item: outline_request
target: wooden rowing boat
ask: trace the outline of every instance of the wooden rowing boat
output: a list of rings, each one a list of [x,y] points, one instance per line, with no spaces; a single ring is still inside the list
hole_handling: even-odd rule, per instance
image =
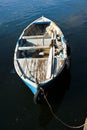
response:
[[[25,28],[22,33],[17,42],[16,47],[14,53],[14,66],[16,71],[19,76],[29,88],[31,90],[35,97],[37,102],[39,102],[40,98],[38,95],[38,92],[40,92],[40,89],[43,88],[43,90],[45,89],[47,85],[53,81],[62,71],[65,65],[66,65],[67,53],[67,46],[66,41],[64,38],[64,36],[61,30],[54,22],[47,18],[42,16],[34,21]]]

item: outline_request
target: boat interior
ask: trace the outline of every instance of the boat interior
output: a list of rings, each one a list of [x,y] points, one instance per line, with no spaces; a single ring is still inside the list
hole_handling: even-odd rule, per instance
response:
[[[16,54],[17,60],[18,61],[14,63],[16,64],[16,69],[19,75],[20,76],[24,75],[25,78],[28,78],[35,82],[37,77],[39,82],[44,82],[44,81],[49,79],[53,76],[57,75],[64,63],[63,50],[63,48],[61,40],[61,31],[59,35],[57,34],[53,34],[55,33],[51,31],[49,31],[50,25],[50,23],[45,23],[47,24],[33,24],[29,27],[25,29],[23,34],[21,38],[20,40],[19,38],[19,43],[18,50]],[[51,48],[54,48],[54,52],[53,52]],[[54,53],[52,57],[51,54],[51,53]],[[58,31],[60,31],[59,29]],[[56,31],[54,32],[56,33]]]

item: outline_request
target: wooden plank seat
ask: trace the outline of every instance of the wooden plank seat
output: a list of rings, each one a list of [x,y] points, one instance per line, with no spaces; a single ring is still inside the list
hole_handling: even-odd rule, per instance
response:
[[[49,36],[41,35],[38,35],[34,36],[22,36],[22,39],[26,39],[26,41],[32,44],[40,46],[42,45],[43,46],[49,46],[51,42],[51,37]]]
[[[49,46],[27,46],[25,47],[21,46],[23,47],[18,47],[18,50],[32,50],[45,49],[49,49]]]
[[[51,39],[51,37],[50,36],[42,35],[35,35],[37,36],[33,35],[35,36],[32,35],[30,36],[22,36],[22,39],[37,39],[40,38],[38,39],[42,38],[40,39],[45,38]]]

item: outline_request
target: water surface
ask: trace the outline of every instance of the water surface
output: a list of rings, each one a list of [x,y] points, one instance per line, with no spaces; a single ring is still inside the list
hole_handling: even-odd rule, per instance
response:
[[[48,0],[44,1],[40,0],[34,0],[30,1],[26,0],[0,0],[0,66],[1,64],[0,71],[0,127],[1,130],[28,130],[26,129],[39,130],[67,130],[68,128],[63,126],[61,123],[55,121],[49,110],[48,106],[45,104],[39,105],[35,105],[33,101],[33,96],[31,92],[22,82],[17,75],[14,70],[13,60],[14,50],[16,42],[22,31],[27,25],[37,18],[42,16],[42,15],[54,21],[59,25],[63,32],[66,38],[69,42],[71,47],[71,55],[72,59],[71,64],[71,71],[70,75],[66,75],[62,81],[58,82],[57,81],[52,85],[54,89],[50,90],[50,97],[48,98],[57,116],[59,117],[67,123],[77,125],[83,124],[87,114],[87,68],[86,70],[87,64],[87,39],[86,41],[87,35],[87,0],[77,0],[79,1],[73,0]]]

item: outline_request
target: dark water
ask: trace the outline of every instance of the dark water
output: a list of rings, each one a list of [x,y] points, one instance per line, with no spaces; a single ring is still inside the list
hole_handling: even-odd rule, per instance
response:
[[[78,125],[82,124],[87,116],[87,0],[45,0],[47,1],[41,0],[31,0],[33,1],[25,0],[0,0],[0,66],[0,122],[0,130],[57,130],[70,130],[69,128],[65,127],[60,123],[56,121],[51,114],[47,105],[45,104],[39,105],[35,105],[33,101],[33,96],[31,92],[22,82],[17,75],[14,70],[13,59],[14,49],[18,38],[24,28],[31,22],[37,18],[43,15],[55,21],[61,28],[65,36],[69,40],[71,47],[72,52],[71,55],[72,59],[71,64],[71,71],[70,75],[64,75],[64,78],[58,82],[57,81],[52,85],[55,89],[49,91],[50,95],[48,98],[57,116],[61,118],[65,122],[71,125]],[[82,130],[82,128],[79,129]]]

